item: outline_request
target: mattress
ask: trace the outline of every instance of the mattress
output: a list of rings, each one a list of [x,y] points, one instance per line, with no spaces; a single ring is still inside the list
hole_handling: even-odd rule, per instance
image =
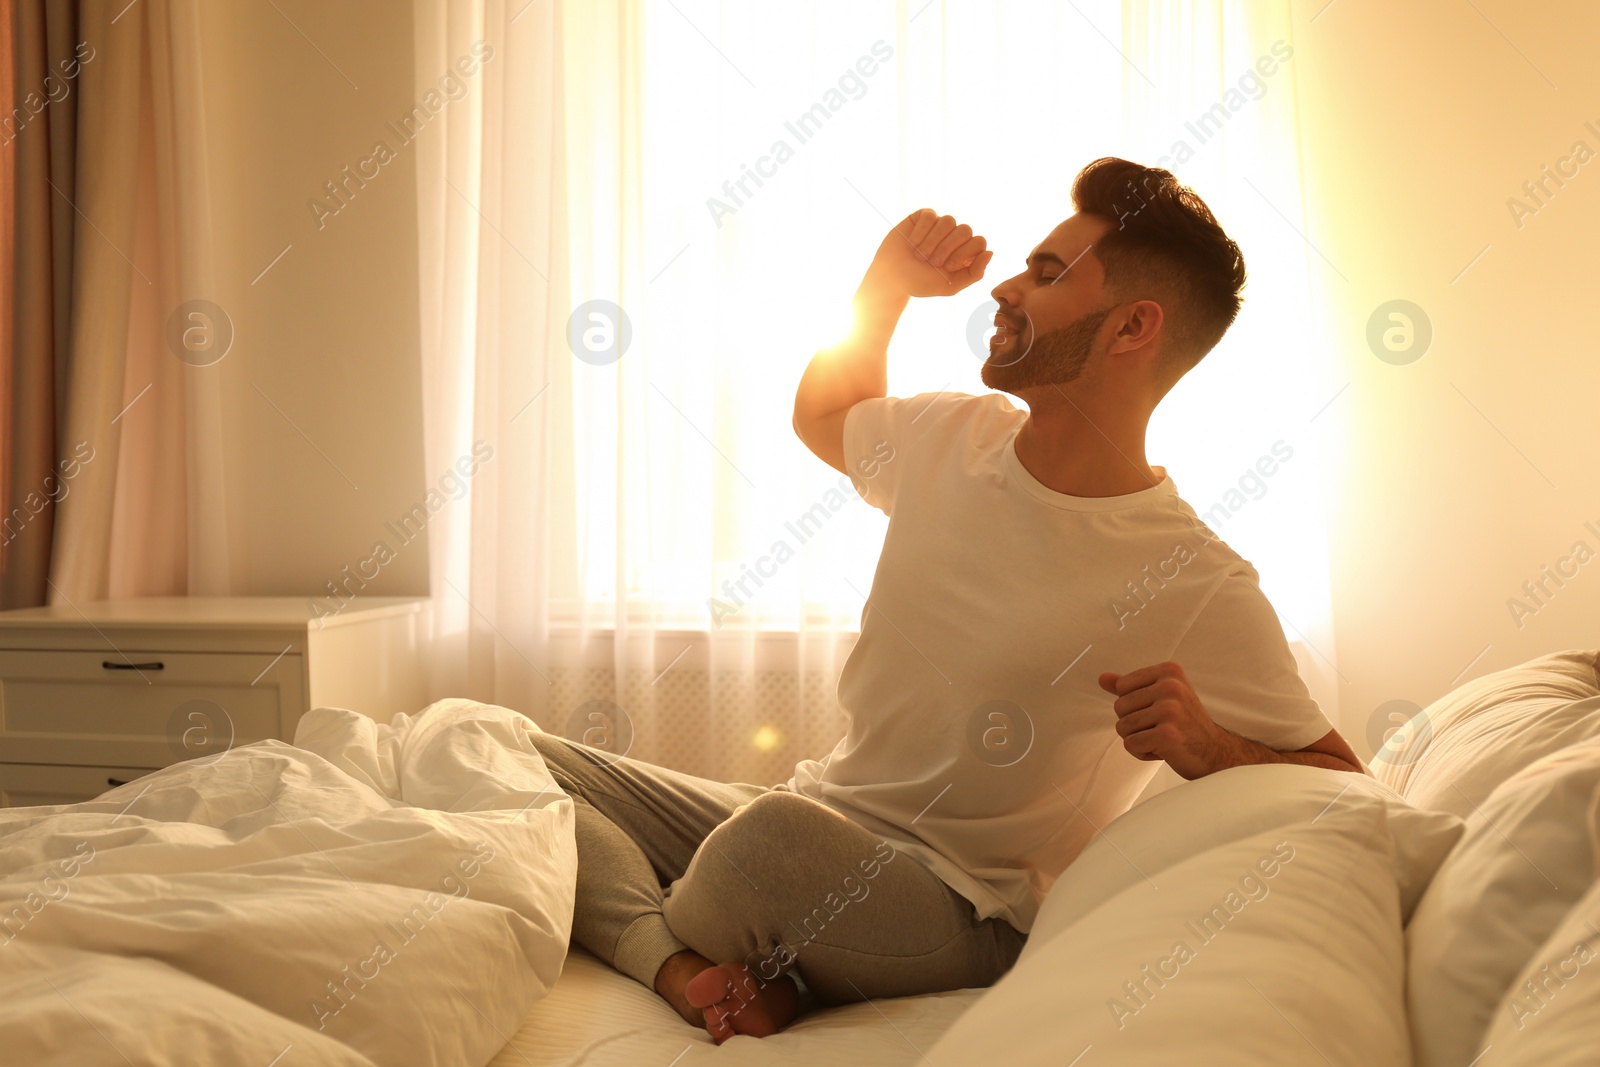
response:
[[[645,1064],[678,1067],[699,1063],[776,1066],[866,1063],[881,1067],[924,1063],[926,1052],[984,990],[966,990],[876,1001],[818,1010],[803,1016],[783,1032],[764,1039],[735,1036],[719,1048],[704,1030],[691,1027],[651,991],[575,946],[567,956],[562,974],[548,995],[536,1003],[489,1067],[602,1067]]]

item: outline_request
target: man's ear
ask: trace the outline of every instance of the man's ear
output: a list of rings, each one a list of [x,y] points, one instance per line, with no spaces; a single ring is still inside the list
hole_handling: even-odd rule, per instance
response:
[[[1154,300],[1144,299],[1129,304],[1120,316],[1121,322],[1112,341],[1109,351],[1113,355],[1139,351],[1150,347],[1164,324],[1164,312],[1160,304]]]

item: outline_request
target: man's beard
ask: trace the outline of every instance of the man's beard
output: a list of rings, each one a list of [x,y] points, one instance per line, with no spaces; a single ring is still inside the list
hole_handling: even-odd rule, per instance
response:
[[[1087,364],[1095,336],[1112,309],[1108,308],[1086,314],[1074,322],[1045,334],[1035,336],[1032,344],[1019,359],[1012,351],[1021,344],[1022,332],[1014,334],[1012,347],[994,351],[981,367],[981,379],[987,387],[1014,394],[1023,389],[1068,383],[1079,377]]]

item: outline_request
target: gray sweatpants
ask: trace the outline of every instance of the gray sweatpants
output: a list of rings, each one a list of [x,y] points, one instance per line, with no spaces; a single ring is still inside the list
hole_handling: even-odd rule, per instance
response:
[[[713,782],[630,759],[615,757],[550,734],[539,734],[534,740],[556,782],[575,800],[578,870],[572,940],[649,988],[665,959],[688,948],[715,962],[744,962],[764,981],[795,969],[811,991],[826,1004],[990,985],[1013,964],[1025,938],[1001,919],[977,920],[972,905],[917,860],[819,802],[781,788]]]

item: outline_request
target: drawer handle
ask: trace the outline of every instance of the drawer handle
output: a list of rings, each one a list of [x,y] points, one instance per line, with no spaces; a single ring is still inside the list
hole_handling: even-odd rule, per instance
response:
[[[128,780],[123,780],[112,777],[108,777],[107,782],[108,786],[115,787],[119,787],[126,784]]]
[[[164,670],[164,663],[157,661],[137,664],[133,663],[118,663],[110,661],[102,661],[102,668],[109,670]]]

